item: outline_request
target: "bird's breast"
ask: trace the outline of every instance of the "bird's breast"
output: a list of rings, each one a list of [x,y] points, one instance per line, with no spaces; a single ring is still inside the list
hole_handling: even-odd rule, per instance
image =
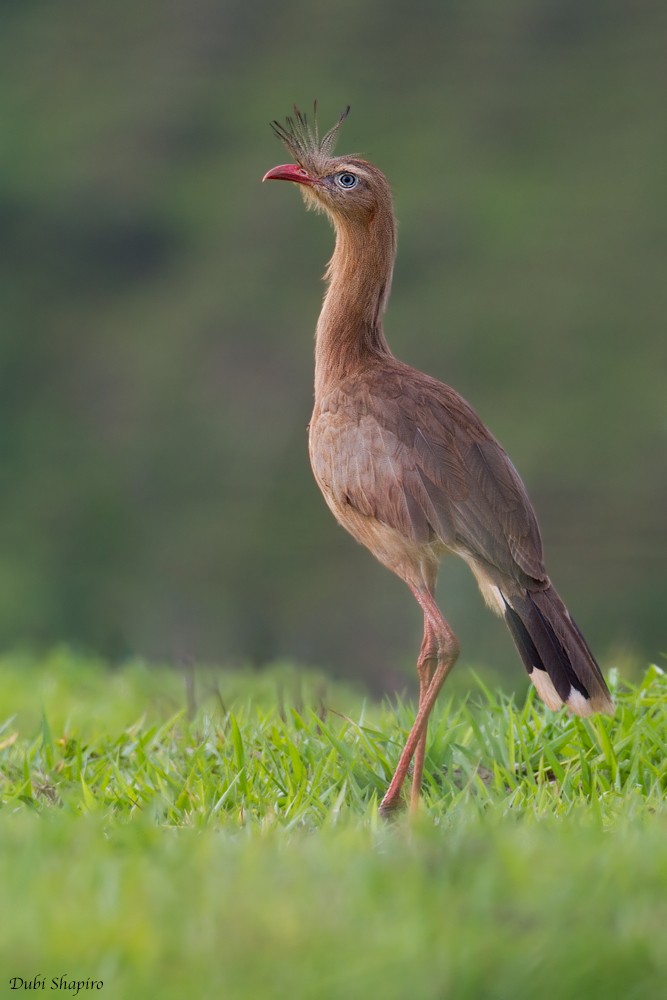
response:
[[[368,415],[355,419],[346,418],[339,408],[335,413],[326,411],[314,417],[310,426],[310,456],[313,473],[328,506],[339,523],[380,562],[409,583],[418,587],[423,580],[431,577],[446,548],[425,524],[415,523],[401,474],[400,443]]]
[[[425,559],[430,562],[434,558],[433,547],[442,549],[442,539],[437,538],[412,495],[416,475],[408,448],[393,431],[382,423],[363,399],[347,398],[338,393],[329,405],[316,405],[310,426],[309,447],[313,473],[327,503],[339,523],[386,565],[406,578],[406,573]]]

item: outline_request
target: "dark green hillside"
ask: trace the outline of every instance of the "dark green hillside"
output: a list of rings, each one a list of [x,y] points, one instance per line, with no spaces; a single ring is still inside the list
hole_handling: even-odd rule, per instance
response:
[[[267,123],[317,95],[325,121],[350,102],[353,110],[339,144],[375,159],[392,180],[400,223],[399,257],[386,331],[396,353],[461,389],[505,445],[529,486],[541,518],[551,573],[607,666],[625,649],[654,658],[665,646],[667,531],[666,289],[667,237],[665,100],[667,13],[656,3],[482,2],[242,3],[238,0],[147,0],[100,5],[66,0],[4,5],[0,35],[0,303],[0,645],[68,640],[114,657],[132,653],[215,660],[264,660],[282,653],[388,684],[412,670],[419,620],[408,593],[334,526],[311,480],[304,441],[311,399],[312,336],[331,239],[325,220],[306,216],[294,190],[259,185],[264,170],[285,158]],[[507,665],[517,659],[501,626],[490,619],[462,567],[444,571],[441,599],[462,639],[465,659]]]

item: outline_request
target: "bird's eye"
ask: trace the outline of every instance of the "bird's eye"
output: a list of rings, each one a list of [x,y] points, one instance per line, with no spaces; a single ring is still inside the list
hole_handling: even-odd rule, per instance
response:
[[[358,182],[358,177],[351,172],[345,171],[336,175],[336,181],[339,186],[344,189],[347,190],[354,188]]]

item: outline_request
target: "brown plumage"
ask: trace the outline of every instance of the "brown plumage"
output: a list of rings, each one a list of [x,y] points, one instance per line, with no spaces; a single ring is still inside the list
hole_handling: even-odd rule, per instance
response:
[[[383,334],[382,319],[389,293],[396,248],[395,222],[390,188],[384,174],[359,156],[332,156],[336,134],[349,108],[322,139],[297,108],[294,117],[272,127],[297,162],[272,168],[263,178],[289,180],[300,184],[307,206],[327,212],[336,231],[336,247],[327,271],[328,287],[317,326],[315,357],[315,403],[308,437],[312,469],[325,499],[340,524],[410,587],[424,614],[424,633],[417,666],[420,684],[419,710],[381,808],[384,814],[400,805],[402,785],[413,756],[412,808],[419,802],[428,717],[439,691],[458,654],[458,642],[434,601],[438,562],[449,552],[463,557],[474,573],[487,604],[505,619],[536,690],[552,710],[564,704],[577,715],[613,711],[613,703],[593,655],[546,574],[539,527],[523,483],[505,452],[468,404],[453,389],[395,359]]]

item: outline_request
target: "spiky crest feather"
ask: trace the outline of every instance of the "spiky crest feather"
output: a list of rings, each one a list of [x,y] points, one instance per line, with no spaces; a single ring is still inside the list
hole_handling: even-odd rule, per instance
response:
[[[338,119],[320,140],[317,119],[317,101],[313,106],[313,122],[312,126],[306,114],[295,105],[293,106],[294,116],[287,116],[285,126],[275,120],[270,123],[275,134],[284,144],[300,166],[315,173],[323,172],[333,152],[340,127],[350,112],[349,104]]]

